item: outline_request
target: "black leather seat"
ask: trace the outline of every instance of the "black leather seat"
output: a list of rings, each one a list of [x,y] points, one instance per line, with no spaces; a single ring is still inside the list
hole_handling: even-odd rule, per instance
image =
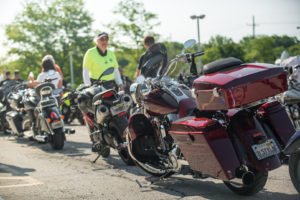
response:
[[[221,70],[234,67],[234,66],[239,67],[239,66],[244,63],[239,59],[232,57],[227,57],[229,58],[225,58],[217,60],[213,62],[209,63],[205,65],[204,65],[203,69],[203,73],[205,74],[209,74],[217,72]]]

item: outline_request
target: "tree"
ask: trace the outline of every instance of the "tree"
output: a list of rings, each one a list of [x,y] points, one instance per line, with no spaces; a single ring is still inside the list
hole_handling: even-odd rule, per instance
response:
[[[73,64],[74,74],[80,74],[83,56],[85,51],[92,46],[91,25],[92,21],[93,21],[88,12],[84,10],[84,5],[83,0],[35,0],[25,3],[23,12],[15,17],[14,21],[6,27],[6,35],[12,46],[8,54],[17,56],[16,66],[17,64],[22,74],[26,74],[30,71],[34,71],[37,75],[41,70],[39,67],[42,57],[47,54],[53,55],[58,65],[60,65],[66,79],[70,81],[69,58],[69,52],[73,50]],[[76,76],[75,79],[76,83],[82,82],[80,76]]]
[[[233,42],[233,40],[219,35],[215,36],[217,37],[212,37],[208,43],[209,44],[204,44],[203,47],[205,53],[202,57],[203,59],[203,63],[208,63],[216,60],[222,58],[231,57],[235,57],[241,59],[243,59],[243,53],[242,49],[240,45]]]
[[[112,22],[106,25],[109,29],[114,41],[110,44],[117,49],[116,55],[118,59],[126,59],[130,61],[124,72],[124,73],[132,78],[136,70],[139,58],[143,52],[142,39],[147,35],[154,35],[157,41],[159,35],[154,33],[152,29],[160,23],[156,22],[157,16],[154,14],[145,10],[143,3],[132,0],[121,0],[115,10],[113,11],[115,15],[120,15],[119,20],[120,21]]]
[[[294,52],[292,53],[300,52],[298,51],[297,50],[297,43],[299,43],[299,41],[294,37],[272,35],[274,36],[268,36],[262,35],[250,40],[249,36],[244,38],[240,41],[240,43],[244,52],[244,61],[249,62],[255,62],[274,63],[276,59],[276,58],[280,58],[281,53],[285,50],[288,49],[292,51]]]

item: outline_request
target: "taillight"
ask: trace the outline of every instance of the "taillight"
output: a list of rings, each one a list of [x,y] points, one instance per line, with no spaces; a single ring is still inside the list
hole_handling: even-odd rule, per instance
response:
[[[114,96],[114,91],[110,91],[102,95],[102,98],[108,98],[112,96],[113,94]]]
[[[57,119],[58,117],[56,113],[55,112],[51,112],[51,115],[50,115],[52,119]]]
[[[118,117],[122,116],[126,114],[126,112],[122,112],[118,114]]]

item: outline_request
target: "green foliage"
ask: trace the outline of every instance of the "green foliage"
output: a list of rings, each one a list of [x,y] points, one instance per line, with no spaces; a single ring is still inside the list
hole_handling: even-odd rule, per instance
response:
[[[202,61],[204,65],[205,64],[216,60],[222,58],[231,57],[235,57],[243,60],[243,54],[242,47],[238,44],[234,43],[233,40],[219,35],[215,36],[217,37],[212,37],[208,43],[203,45],[203,49],[205,53],[202,57]]]
[[[253,39],[248,38],[250,37],[243,38],[240,42],[244,52],[244,61],[249,62],[255,62],[274,63],[276,59],[276,58],[280,58],[281,53],[286,49],[290,48],[290,47],[295,45],[299,42],[295,37],[281,36],[273,35],[275,36],[266,36],[262,35],[257,37]],[[297,53],[297,47],[295,46],[295,48],[292,48],[293,53]]]
[[[34,0],[26,3],[23,11],[21,14],[17,15],[13,22],[6,27],[6,33],[8,40],[13,44],[8,54],[17,56],[18,58],[15,62],[16,66],[21,72],[22,77],[26,76],[31,70],[37,74],[41,71],[40,64],[42,57],[48,54],[53,55],[57,64],[61,67],[61,68],[66,80],[70,81],[70,69],[69,52],[73,50],[73,64],[74,74],[81,74],[81,68],[83,56],[86,50],[92,46],[91,25],[92,21],[93,21],[88,12],[84,10],[84,5],[83,0],[52,0],[34,1]],[[76,76],[75,81],[77,84],[81,82],[81,76]]]

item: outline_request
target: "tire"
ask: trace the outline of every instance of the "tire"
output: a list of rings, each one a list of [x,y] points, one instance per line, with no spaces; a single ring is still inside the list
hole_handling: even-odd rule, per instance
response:
[[[292,154],[289,159],[289,171],[290,177],[295,188],[298,192],[299,194],[300,192],[300,151],[297,151]]]
[[[54,150],[59,150],[63,149],[64,145],[65,138],[65,134],[63,133],[62,129],[58,129],[54,130],[54,135],[52,135],[52,138],[51,145]]]
[[[255,176],[253,184],[247,185],[235,183],[228,181],[224,181],[224,183],[230,190],[239,195],[248,196],[258,193],[259,191],[263,189],[267,181],[268,177],[268,173],[256,173]]]
[[[78,109],[77,114],[77,118],[79,122],[81,125],[85,125],[85,123],[84,118],[82,114]]]
[[[128,122],[126,117],[121,117],[116,119],[119,119],[116,121],[112,121],[110,124],[110,130],[116,133],[114,136],[115,136],[118,143],[123,143],[124,141],[122,138],[123,131],[124,131],[127,126]],[[134,161],[133,161],[128,152],[127,147],[121,150],[118,150],[118,153],[121,158],[125,164],[131,166],[135,165]]]

